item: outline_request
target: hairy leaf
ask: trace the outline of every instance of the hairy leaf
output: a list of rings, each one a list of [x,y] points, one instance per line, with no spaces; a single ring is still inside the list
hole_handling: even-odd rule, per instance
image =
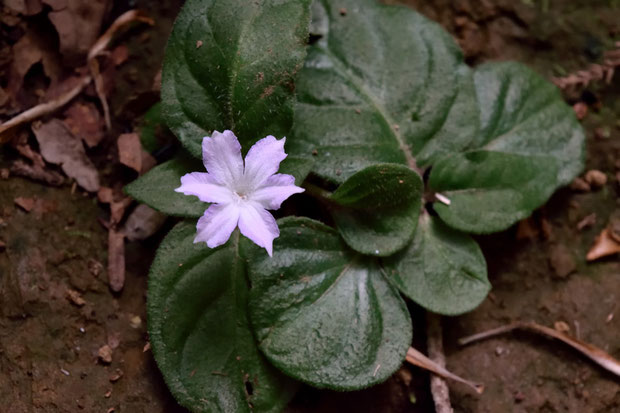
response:
[[[184,195],[173,190],[181,185],[180,178],[187,173],[205,169],[199,161],[192,159],[188,156],[180,156],[157,166],[141,177],[124,187],[126,193],[138,201],[146,204],[154,209],[169,215],[185,217],[201,217],[209,204],[200,201],[197,197]]]
[[[310,0],[189,0],[184,6],[175,24],[167,47],[162,76],[162,94],[163,112],[170,128],[193,155],[200,157],[201,139],[214,131],[233,130],[244,148],[267,135],[282,137],[289,131],[292,119],[293,78],[301,66],[305,55],[305,41],[308,34]]]
[[[287,374],[315,386],[344,390],[358,389],[384,381],[401,365],[411,341],[411,322],[405,304],[395,288],[387,281],[375,260],[349,251],[334,230],[310,219],[294,218],[279,221],[281,236],[276,239],[273,258],[266,257],[264,253],[251,257],[249,271],[252,288],[250,298],[250,315],[260,348],[271,362]]]
[[[385,260],[386,271],[399,289],[407,296],[428,310],[441,314],[452,315],[460,314],[472,310],[483,301],[491,287],[487,277],[486,263],[478,244],[467,235],[454,230],[446,226],[438,219],[425,214],[421,217],[414,240],[407,249]]]
[[[481,133],[472,151],[444,158],[435,163],[429,181],[432,188],[451,199],[451,205],[435,204],[436,211],[447,224],[460,230],[477,233],[486,233],[504,230],[516,222],[530,215],[533,210],[543,204],[557,188],[570,182],[583,168],[584,152],[584,138],[583,131],[570,107],[565,103],[556,87],[523,65],[512,63],[491,63],[482,66],[476,70],[475,77],[476,90],[481,110]]]
[[[291,398],[296,388],[295,384],[267,363],[257,349],[247,318],[247,299],[248,293],[244,262],[238,254],[238,233],[233,234],[231,241],[216,249],[208,249],[204,243],[193,244],[196,229],[194,223],[181,222],[168,235],[161,244],[150,272],[147,306],[149,333],[155,358],[172,393],[180,403],[196,412],[279,412]]]
[[[412,239],[417,224],[421,205],[423,184],[419,175],[404,165],[392,164],[382,164],[369,167],[353,175],[334,192],[330,199],[337,204],[332,208],[332,215],[338,228],[346,243],[355,250],[367,255],[388,256],[401,249]]]
[[[315,4],[313,28],[324,36],[309,49],[306,61],[297,83],[297,102],[295,113],[294,138],[288,143],[291,153],[301,156],[316,155],[313,172],[339,184],[359,170],[376,163],[400,163],[415,168],[428,165],[440,155],[457,151],[467,146],[476,135],[478,127],[478,112],[470,69],[463,63],[461,52],[450,36],[439,26],[408,8],[382,5],[374,0],[349,0],[333,1],[323,0]]]

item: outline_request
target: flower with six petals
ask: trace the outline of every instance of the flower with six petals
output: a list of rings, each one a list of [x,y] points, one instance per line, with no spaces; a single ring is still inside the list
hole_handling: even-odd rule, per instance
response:
[[[241,155],[241,145],[232,131],[226,130],[222,133],[214,131],[211,137],[204,137],[202,144],[203,162],[207,172],[194,172],[184,175],[181,179],[181,186],[175,189],[176,192],[196,196],[203,202],[212,203],[197,222],[197,235],[193,243],[206,242],[209,247],[213,248],[223,244],[228,240],[234,229],[238,226],[242,234],[267,251],[271,257],[273,240],[280,235],[275,218],[266,210],[275,210],[280,208],[281,203],[293,194],[302,192],[305,190],[295,185],[293,176],[285,174],[277,174],[280,163],[287,156],[284,150],[285,137],[279,140],[272,136],[268,136],[255,143],[248,152],[244,162]]]

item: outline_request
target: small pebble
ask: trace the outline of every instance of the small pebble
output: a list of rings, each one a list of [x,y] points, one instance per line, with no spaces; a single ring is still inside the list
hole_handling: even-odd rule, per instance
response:
[[[587,183],[593,188],[600,188],[606,185],[607,181],[607,177],[606,174],[598,170],[591,170],[586,173],[584,178]]]

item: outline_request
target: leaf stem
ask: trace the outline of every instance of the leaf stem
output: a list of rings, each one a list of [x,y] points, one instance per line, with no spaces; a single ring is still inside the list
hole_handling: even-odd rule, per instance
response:
[[[303,186],[307,193],[312,196],[326,201],[330,201],[331,203],[331,198],[332,192],[331,192],[311,183],[304,183]]]

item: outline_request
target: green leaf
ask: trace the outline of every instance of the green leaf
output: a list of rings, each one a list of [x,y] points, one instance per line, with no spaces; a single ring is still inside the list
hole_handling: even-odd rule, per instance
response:
[[[174,189],[180,187],[180,178],[188,172],[205,171],[202,163],[188,156],[180,156],[157,166],[125,187],[125,192],[135,199],[155,209],[168,215],[186,217],[201,217],[210,204],[202,202],[196,197],[175,192]]]
[[[434,165],[429,182],[430,186],[450,200],[450,206],[436,201],[434,208],[441,218],[452,227],[466,232],[481,233],[489,233],[504,230],[516,222],[529,216],[533,210],[544,203],[556,189],[558,164],[554,158],[547,156],[527,156],[516,154],[480,150],[452,156],[442,159]]]
[[[248,293],[244,262],[238,254],[238,233],[234,233],[227,245],[212,250],[203,243],[193,244],[196,230],[194,223],[180,222],[162,242],[150,271],[147,306],[149,334],[155,358],[172,393],[181,404],[196,412],[279,412],[292,397],[296,388],[295,384],[267,363],[257,348],[247,320],[247,299]]]
[[[417,224],[421,205],[423,186],[421,178],[417,173],[405,166],[396,164],[382,164],[369,167],[353,175],[334,192],[330,199],[337,204],[332,209],[332,216],[345,242],[353,249],[366,255],[388,256],[401,249],[412,239]]]
[[[584,169],[585,143],[584,132],[576,117],[573,109],[565,103],[558,88],[538,74],[524,65],[513,62],[483,64],[478,67],[474,75],[477,97],[480,108],[481,132],[477,147],[487,150],[533,156],[545,154],[558,160],[557,183],[562,186],[569,183]]]
[[[444,158],[435,163],[430,176],[429,183],[433,190],[438,191],[450,199],[451,205],[435,204],[436,211],[447,224],[459,230],[477,233],[486,233],[504,230],[519,220],[529,216],[533,210],[543,204],[557,188],[568,183],[583,169],[584,151],[584,133],[572,110],[563,100],[557,88],[523,65],[512,63],[490,63],[482,66],[475,71],[475,83],[481,110],[481,132],[472,151]]]
[[[398,292],[386,279],[374,259],[350,252],[333,229],[310,219],[294,218],[280,220],[280,237],[276,239],[273,258],[266,257],[263,250],[251,256],[249,270],[252,287],[250,297],[250,315],[260,348],[270,361],[288,375],[317,387],[350,390],[362,388],[384,381],[401,365],[411,341],[411,321],[405,304]]]
[[[324,37],[309,49],[305,65],[297,81],[297,100],[293,138],[289,143],[290,154],[308,156],[315,151],[316,157],[313,173],[340,184],[362,168],[378,163],[399,163],[416,168],[428,165],[440,155],[461,150],[471,142],[478,132],[478,112],[470,69],[463,63],[461,52],[450,36],[441,27],[408,8],[382,5],[373,0],[323,0],[315,8],[315,25]]]
[[[445,315],[455,315],[467,312],[478,306],[485,298],[491,287],[487,277],[486,262],[478,245],[471,237],[447,227],[438,218],[432,218],[425,213],[421,218],[414,240],[407,249],[385,260],[384,264],[387,272],[398,288],[408,297],[428,310]]]
[[[214,131],[233,130],[244,148],[267,135],[284,136],[289,131],[292,119],[293,78],[301,66],[305,55],[305,41],[308,35],[310,0],[189,0],[184,6],[175,24],[167,46],[162,75],[162,95],[163,111],[168,125],[189,151],[198,158],[201,154],[201,139]]]
[[[301,186],[305,179],[311,171],[314,161],[309,158],[296,157],[292,156],[288,156],[281,162],[280,167],[278,172],[282,174],[288,174],[294,176],[296,185]]]

